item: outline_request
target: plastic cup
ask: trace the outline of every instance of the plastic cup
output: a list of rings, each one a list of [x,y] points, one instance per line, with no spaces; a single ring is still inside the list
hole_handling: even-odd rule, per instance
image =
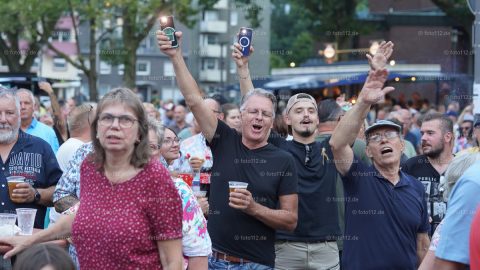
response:
[[[0,213],[0,227],[2,227],[2,229],[9,231],[10,235],[14,235],[14,228],[17,216],[16,214],[6,213]]]
[[[205,197],[207,193],[207,191],[203,191],[199,190],[201,191],[194,191],[194,195],[197,197]]]
[[[13,190],[16,189],[16,185],[20,183],[24,183],[25,181],[25,177],[21,176],[8,176],[7,179],[9,191],[9,195],[12,202],[19,202],[19,201],[12,198]]]
[[[244,182],[233,181],[229,181],[229,191],[230,193],[235,191],[235,189],[247,189],[248,185],[248,183]]]
[[[17,216],[16,214],[6,213],[0,213],[0,226],[5,225],[15,225],[16,220]]]
[[[18,226],[21,230],[20,235],[32,235],[35,218],[37,210],[38,209],[28,208],[18,208],[16,209],[18,221]]]

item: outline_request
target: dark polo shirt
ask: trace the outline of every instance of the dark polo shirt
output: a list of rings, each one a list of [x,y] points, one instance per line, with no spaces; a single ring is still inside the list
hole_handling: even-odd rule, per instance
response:
[[[355,157],[350,169],[343,179],[346,200],[346,225],[344,239],[344,248],[342,260],[342,269],[348,270],[353,269],[416,269],[417,262],[416,247],[417,233],[424,233],[429,230],[428,215],[423,185],[412,176],[400,171],[400,180],[395,186],[386,179],[372,166],[367,166]]]
[[[25,203],[21,204],[12,202],[9,197],[8,188],[6,177],[11,176],[24,176],[26,181],[32,185],[35,189],[44,189],[56,185],[62,173],[54,153],[49,144],[41,138],[27,134],[20,130],[18,140],[10,152],[6,162],[0,158],[0,203],[2,212],[8,212],[15,213],[17,208],[33,208],[37,209],[34,227],[44,229],[44,221],[47,207],[34,203]]]

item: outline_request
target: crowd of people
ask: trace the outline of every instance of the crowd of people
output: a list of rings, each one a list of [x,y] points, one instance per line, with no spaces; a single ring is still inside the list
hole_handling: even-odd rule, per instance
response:
[[[229,103],[219,96],[206,98],[189,71],[182,54],[182,32],[175,32],[180,47],[172,47],[168,37],[161,30],[156,35],[160,49],[172,62],[178,86],[184,98],[183,103],[164,102],[158,107],[151,103],[143,103],[135,92],[126,88],[113,88],[96,103],[77,104],[70,99],[61,106],[50,85],[44,81],[38,86],[50,96],[50,108],[42,108],[29,89],[0,89],[0,141],[2,194],[2,212],[14,212],[18,208],[36,208],[37,212],[34,227],[41,230],[32,235],[0,238],[0,243],[12,246],[2,259],[1,269],[16,269],[85,269],[464,269],[480,269],[480,177],[480,121],[474,118],[472,104],[461,110],[457,102],[450,103],[446,108],[420,107],[414,102],[397,105],[385,101],[394,88],[385,85],[388,75],[386,64],[394,49],[393,42],[382,42],[374,55],[367,55],[370,69],[355,104],[348,103],[343,96],[333,99],[317,100],[308,93],[298,93],[290,97],[284,108],[277,108],[277,97],[268,91],[253,87],[248,62],[254,56],[253,46],[249,57],[244,56],[238,43],[233,45],[232,58],[236,64],[242,99],[240,104]],[[6,187],[6,176],[23,175],[27,181],[17,185],[11,198]],[[54,239],[68,239],[68,253],[43,243]],[[230,189],[230,181],[248,183],[247,188]]]

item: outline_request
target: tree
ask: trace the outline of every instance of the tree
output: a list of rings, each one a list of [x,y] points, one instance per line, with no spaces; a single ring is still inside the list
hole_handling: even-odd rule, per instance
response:
[[[110,35],[107,41],[102,44],[102,50],[116,52],[112,54],[102,54],[102,59],[113,65],[124,64],[124,70],[123,81],[125,86],[132,88],[136,87],[136,74],[137,50],[144,39],[150,34],[154,34],[153,28],[160,14],[175,14],[175,19],[183,23],[188,27],[192,27],[196,24],[197,14],[201,11],[210,8],[220,0],[200,0],[168,1],[148,0],[144,1],[132,0],[111,0],[112,15],[119,16],[123,19],[121,37]],[[258,15],[262,8],[252,1],[248,0],[237,0],[236,4],[246,9],[248,18],[254,27],[258,26],[260,22]]]
[[[55,26],[62,13],[66,9],[65,1],[61,0],[42,1],[38,0],[2,0],[0,3],[0,17],[3,21],[0,25],[0,58],[8,67],[10,72],[30,72],[31,67],[40,50],[45,45],[55,29]]]
[[[432,0],[432,2],[440,8],[446,15],[454,20],[457,24],[461,26],[461,30],[471,38],[472,36],[472,25],[476,17],[469,11],[466,0]]]
[[[55,52],[59,56],[65,59],[69,63],[84,73],[88,80],[90,101],[96,101],[98,97],[97,81],[98,77],[96,64],[97,60],[97,46],[111,29],[102,29],[103,18],[105,18],[105,4],[103,1],[91,0],[66,0],[67,6],[67,10],[73,22],[75,41],[76,39],[77,55],[67,55],[59,50],[50,42],[47,43],[48,48]],[[80,32],[79,27],[82,23],[86,23],[88,26],[89,46],[89,52],[87,60],[80,52]]]

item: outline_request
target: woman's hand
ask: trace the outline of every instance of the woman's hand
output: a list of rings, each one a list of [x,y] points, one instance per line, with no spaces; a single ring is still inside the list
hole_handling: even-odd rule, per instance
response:
[[[208,215],[209,207],[209,205],[208,198],[204,197],[197,197],[197,201],[201,208],[202,212],[204,215]]]
[[[12,236],[14,237],[10,237],[0,238],[0,242],[1,244],[5,244],[13,247],[11,250],[4,254],[4,259],[8,259],[29,247],[34,243],[32,240],[32,236]]]

